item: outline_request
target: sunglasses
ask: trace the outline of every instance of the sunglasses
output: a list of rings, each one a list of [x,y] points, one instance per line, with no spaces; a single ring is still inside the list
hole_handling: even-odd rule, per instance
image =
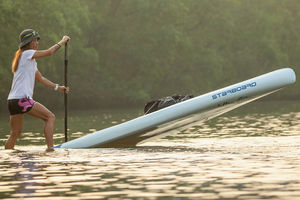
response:
[[[34,32],[26,34],[23,38],[30,37],[28,36],[33,36],[33,37],[39,33],[35,31]]]

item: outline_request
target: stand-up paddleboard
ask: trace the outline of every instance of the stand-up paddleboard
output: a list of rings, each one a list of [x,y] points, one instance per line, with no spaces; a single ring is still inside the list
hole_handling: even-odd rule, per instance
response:
[[[296,78],[295,72],[289,68],[284,68],[226,87],[203,95],[198,96],[188,100],[165,108],[152,113],[148,114],[109,128],[104,129],[59,145],[55,148],[88,148],[111,147],[132,147],[158,137],[162,137],[176,132],[183,131],[195,125],[213,118],[250,102],[267,95],[295,82]]]

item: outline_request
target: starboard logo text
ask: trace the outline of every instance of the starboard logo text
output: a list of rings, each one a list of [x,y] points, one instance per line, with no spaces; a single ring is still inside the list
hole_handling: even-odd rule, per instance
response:
[[[245,90],[249,88],[255,87],[257,85],[256,82],[254,82],[240,86],[237,87],[229,90],[225,91],[212,95],[212,99],[214,100],[220,98],[229,94],[235,94],[233,93],[239,92]]]

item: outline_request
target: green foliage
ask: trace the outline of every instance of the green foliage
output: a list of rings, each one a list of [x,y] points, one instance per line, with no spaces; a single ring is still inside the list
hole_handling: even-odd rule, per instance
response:
[[[56,0],[33,0],[29,2],[25,0],[12,1],[8,0],[0,0],[1,43],[0,76],[1,111],[5,106],[6,98],[10,88],[12,77],[10,70],[11,61],[19,43],[18,35],[24,28],[33,28],[41,34],[40,49],[46,49],[60,40],[63,35],[71,36],[69,59],[69,84],[71,88],[70,98],[71,108],[87,108],[117,106],[134,106],[143,104],[151,99],[174,94],[198,94],[206,92],[283,67],[292,67],[297,73],[299,69],[300,35],[299,37],[300,5],[299,0],[247,0],[243,1],[233,0],[142,0],[66,0],[62,1]],[[38,60],[38,67],[44,76],[55,82],[63,83],[63,48],[56,55]],[[62,108],[62,96],[36,84],[35,98],[51,108]],[[272,96],[278,99],[300,98],[299,83],[298,84]]]

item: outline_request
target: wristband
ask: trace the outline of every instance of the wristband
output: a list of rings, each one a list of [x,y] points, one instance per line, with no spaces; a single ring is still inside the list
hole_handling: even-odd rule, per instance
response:
[[[61,45],[57,43],[58,46],[61,47]]]
[[[59,84],[55,84],[55,86],[54,90],[57,91],[59,86]]]

